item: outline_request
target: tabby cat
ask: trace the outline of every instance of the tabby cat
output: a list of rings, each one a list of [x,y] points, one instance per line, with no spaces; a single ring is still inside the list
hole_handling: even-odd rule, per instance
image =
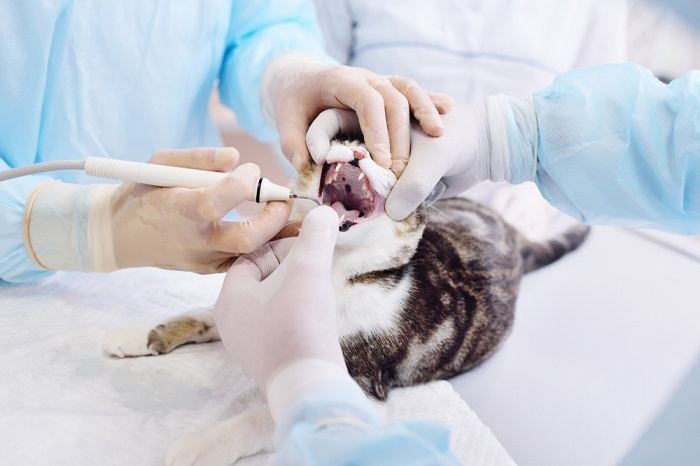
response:
[[[335,252],[332,272],[337,301],[338,330],[349,373],[370,397],[384,401],[392,387],[401,387],[452,377],[480,364],[496,350],[511,329],[520,281],[523,274],[550,264],[582,244],[589,232],[588,227],[577,225],[547,242],[532,242],[519,233],[490,208],[463,198],[440,200],[430,207],[422,206],[402,222],[392,221],[384,211],[384,200],[395,179],[391,173],[375,164],[362,144],[355,141],[335,141],[324,165],[311,165],[300,177],[295,192],[316,197],[336,210],[341,217],[340,232]],[[242,457],[272,448],[273,427],[268,412],[264,409],[245,413],[177,443],[168,454],[168,464],[229,464]],[[110,336],[105,345],[106,353],[120,357],[166,353],[183,344],[218,340],[218,334],[209,310],[183,315],[141,332],[118,332]],[[293,216],[301,219],[310,208],[309,203],[297,202]]]

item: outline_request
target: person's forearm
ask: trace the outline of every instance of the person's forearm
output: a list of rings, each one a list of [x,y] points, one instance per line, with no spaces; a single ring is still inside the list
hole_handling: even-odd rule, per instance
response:
[[[234,110],[241,125],[259,139],[272,140],[275,136],[274,125],[267,121],[262,110],[263,76],[267,68],[274,59],[288,52],[300,52],[321,62],[334,62],[324,53],[322,35],[316,23],[315,9],[312,0],[248,0],[243,2],[239,2],[233,7],[230,25],[229,43],[220,74],[219,88],[222,101]]]
[[[536,182],[545,198],[565,212],[586,223],[654,228],[684,234],[700,234],[700,79],[700,72],[691,72],[667,86],[656,79],[651,73],[636,65],[609,65],[600,67],[576,70],[562,75],[548,88],[533,95],[538,127]]]
[[[268,389],[268,399],[277,427],[278,462],[282,464],[300,464],[331,465],[361,464],[366,465],[455,465],[459,464],[449,449],[449,435],[447,429],[435,423],[423,422],[398,422],[387,425],[381,423],[372,405],[357,385],[343,369],[322,361],[309,361],[282,370],[273,380]],[[328,368],[328,376],[319,376],[324,370]]]

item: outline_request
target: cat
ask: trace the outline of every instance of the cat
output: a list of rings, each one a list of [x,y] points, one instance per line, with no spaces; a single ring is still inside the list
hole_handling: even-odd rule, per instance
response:
[[[589,232],[589,227],[578,225],[545,242],[533,242],[524,237],[487,206],[462,198],[440,200],[430,207],[423,205],[401,222],[392,221],[384,211],[384,201],[395,180],[393,174],[374,163],[364,145],[357,141],[338,140],[333,143],[325,164],[311,166],[300,174],[295,192],[318,198],[335,209],[341,218],[338,240],[334,255],[332,275],[337,301],[338,331],[349,373],[369,397],[384,401],[393,387],[403,387],[451,377],[475,367],[496,351],[511,329],[520,281],[524,274],[552,263],[582,245]],[[247,412],[179,442],[168,453],[167,464],[230,464],[239,458],[272,448],[273,424],[265,408]],[[120,357],[167,353],[184,344],[219,340],[216,326],[208,309],[177,317],[144,331],[118,332],[108,337],[104,347],[107,354]],[[308,212],[310,203],[297,202],[292,217],[300,219]]]

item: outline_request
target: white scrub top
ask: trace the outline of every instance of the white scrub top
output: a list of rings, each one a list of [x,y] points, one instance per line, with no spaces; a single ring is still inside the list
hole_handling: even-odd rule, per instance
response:
[[[623,0],[410,0],[392,1],[360,0],[316,0],[320,23],[325,35],[327,51],[339,61],[385,74],[397,74],[411,77],[428,90],[450,94],[458,104],[478,101],[489,95],[503,93],[524,97],[549,85],[556,75],[576,67],[626,61],[627,2]]]

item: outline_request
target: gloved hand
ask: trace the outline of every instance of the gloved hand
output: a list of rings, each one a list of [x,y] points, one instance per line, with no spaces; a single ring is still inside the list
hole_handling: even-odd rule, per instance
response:
[[[428,138],[421,132],[413,129],[411,155],[406,169],[393,188],[386,201],[386,212],[393,219],[399,221],[405,218],[424,201],[433,202],[439,198],[458,195],[482,181],[506,181],[515,184],[534,179],[536,164],[537,123],[531,99],[521,99],[502,95],[490,97],[483,103],[457,107],[443,117],[445,128],[442,138]]]
[[[229,270],[214,310],[214,316],[221,339],[228,350],[239,360],[243,367],[264,392],[277,372],[292,364],[306,360],[324,361],[346,372],[337,332],[335,297],[330,277],[333,252],[338,232],[339,218],[330,207],[317,207],[306,216],[299,236],[281,265],[263,281],[258,258],[240,257]]]
[[[502,160],[492,159],[488,118],[485,104],[459,106],[443,117],[445,130],[441,138],[430,138],[417,128],[411,132],[411,153],[407,167],[387,197],[385,208],[388,216],[397,221],[404,219],[424,201],[431,203],[440,198],[454,196],[485,180],[504,177]]]
[[[249,196],[260,176],[259,168],[252,164],[244,164],[231,171],[228,177],[214,186],[198,189],[162,188],[132,183],[117,185],[93,185],[83,186],[58,183],[38,188],[28,206],[28,242],[36,260],[46,268],[58,270],[110,271],[121,268],[149,266],[206,273],[223,272],[240,255],[254,250],[274,237],[286,223],[290,210],[288,203],[280,202],[269,203],[257,216],[244,222],[229,222],[221,219]],[[202,148],[198,149],[162,151],[154,155],[150,162],[160,164],[225,172],[231,170],[238,163],[238,152],[232,148]]]
[[[341,108],[354,110],[358,115],[365,142],[375,161],[381,166],[401,172],[409,155],[410,139],[410,114],[414,116],[427,134],[438,136],[442,133],[442,125],[438,111],[449,105],[449,98],[443,95],[430,95],[411,80],[405,78],[382,76],[360,68],[322,64],[299,53],[287,53],[277,58],[268,66],[263,79],[263,107],[270,120],[276,122],[283,153],[298,170],[308,165],[309,157],[305,137],[309,124],[325,108]]]

